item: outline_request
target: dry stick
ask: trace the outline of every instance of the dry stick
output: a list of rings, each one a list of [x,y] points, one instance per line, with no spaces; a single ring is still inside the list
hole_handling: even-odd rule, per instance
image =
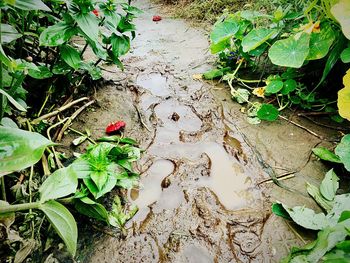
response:
[[[48,161],[46,156],[45,153],[42,156],[41,163],[42,161],[42,166],[45,177],[46,176],[50,174],[50,170],[48,165]]]
[[[69,118],[62,128],[57,137],[56,141],[60,141],[62,139],[63,135],[63,133],[67,130],[69,126],[76,117],[86,108],[92,104],[95,103],[95,100],[91,100],[93,101],[90,101],[83,106],[81,107],[70,117]]]
[[[88,97],[85,97],[78,99],[64,106],[63,106],[56,110],[33,120],[32,123],[35,124],[36,124],[43,120],[51,117],[56,115],[65,110],[66,110],[76,104],[80,102],[85,100],[89,100],[89,98]]]
[[[52,129],[60,125],[69,119],[67,118],[69,117],[66,118],[51,126],[47,129],[47,135],[50,140],[51,140],[50,132],[51,130]],[[64,167],[63,165],[57,156],[57,154],[55,150],[54,146],[52,146],[51,149],[53,153],[54,157],[58,167],[62,168]]]
[[[306,131],[316,137],[322,140],[324,140],[323,136],[318,135],[318,134],[311,130],[303,126],[302,125],[295,122],[285,117],[280,115],[279,118],[280,118],[300,128]]]
[[[289,172],[287,173],[286,173],[276,177],[278,181],[280,181],[290,179],[295,177],[295,173],[297,172]],[[273,179],[269,178],[271,179],[267,179],[262,181],[257,184],[258,185],[260,185],[266,183],[273,183]]]
[[[335,130],[342,131],[348,131],[350,130],[349,128],[334,126],[321,123],[316,121],[304,114],[298,114],[298,116],[305,118],[315,124],[323,127]]]
[[[145,127],[150,133],[151,131],[148,127],[144,122],[140,111],[136,105],[134,105],[134,106],[136,110],[141,123],[143,127]]]

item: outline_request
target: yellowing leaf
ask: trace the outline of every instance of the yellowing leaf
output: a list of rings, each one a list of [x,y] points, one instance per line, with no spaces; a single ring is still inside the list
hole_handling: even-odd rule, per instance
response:
[[[259,88],[255,88],[252,93],[258,97],[264,98],[265,91],[266,87],[261,87]]]
[[[300,26],[299,30],[304,32],[308,34],[311,34],[312,32],[317,33],[321,32],[320,31],[320,21],[316,21],[314,24],[311,20],[309,23],[304,25]]]
[[[349,69],[343,79],[343,82],[345,87],[338,92],[338,100],[337,104],[338,106],[340,116],[349,120],[350,120],[350,69]]]
[[[201,74],[195,74],[191,77],[195,80],[201,80],[203,77],[203,75]]]
[[[347,39],[350,39],[350,1],[348,0],[340,0],[338,3],[332,6],[331,11],[332,14],[340,24],[342,29],[343,34],[344,34]]]

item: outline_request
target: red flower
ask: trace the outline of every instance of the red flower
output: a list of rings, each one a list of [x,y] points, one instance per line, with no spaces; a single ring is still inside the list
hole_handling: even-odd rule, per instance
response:
[[[99,10],[95,9],[92,11],[95,16],[98,17],[99,15],[98,11]]]
[[[117,121],[114,123],[110,123],[106,128],[106,132],[107,134],[111,134],[122,131],[125,128],[126,124],[125,122],[121,121]]]
[[[157,15],[153,16],[153,19],[151,19],[155,22],[161,21],[162,19],[162,17]]]

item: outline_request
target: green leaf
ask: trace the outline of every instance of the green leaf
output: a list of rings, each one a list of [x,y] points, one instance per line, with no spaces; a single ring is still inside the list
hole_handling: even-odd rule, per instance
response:
[[[17,8],[24,10],[36,10],[51,11],[48,6],[45,5],[42,1],[38,0],[4,0],[6,3],[14,6]]]
[[[60,47],[60,54],[62,59],[70,66],[74,69],[76,70],[79,69],[81,62],[80,54],[76,49],[69,45],[64,45]]]
[[[102,73],[101,69],[97,66],[94,66],[94,63],[81,61],[80,68],[88,71],[89,74],[93,80],[97,80],[101,78],[102,78]]]
[[[243,104],[241,103],[246,103],[248,101],[250,93],[247,89],[237,88],[239,89],[232,89],[231,92],[232,98],[234,98],[238,103]]]
[[[1,29],[1,44],[6,44],[11,42],[21,37],[22,35],[12,26],[8,24],[1,24],[0,31]]]
[[[266,87],[265,92],[267,93],[274,94],[278,92],[282,89],[284,84],[283,81],[279,80],[272,80],[274,81],[270,81],[269,83]]]
[[[326,173],[325,177],[321,183],[320,187],[320,191],[322,195],[325,199],[329,201],[333,201],[334,198],[337,190],[338,190],[339,186],[339,179],[333,170],[332,168],[331,170]]]
[[[211,53],[214,54],[218,53],[230,47],[230,40],[229,38],[224,40],[223,40],[217,43],[212,43],[210,46]]]
[[[348,230],[346,230],[350,228],[350,219],[344,221],[339,223],[335,226],[326,228],[318,233],[317,240],[307,245],[303,248],[293,248],[293,249],[288,257],[282,260],[282,262],[320,262],[320,260],[326,253],[334,248],[339,243],[345,240],[348,235]]]
[[[113,34],[112,33],[111,40],[112,50],[115,56],[118,57],[119,57],[126,54],[129,51],[130,47],[130,41],[129,37],[125,36],[124,35],[120,36]]]
[[[328,75],[329,73],[340,57],[341,52],[342,52],[345,47],[347,41],[346,40],[343,36],[339,36],[333,48],[330,52],[328,56],[324,70],[321,78],[319,82],[316,86],[316,88],[320,85],[321,85]]]
[[[28,167],[34,164],[39,161],[46,147],[53,144],[53,143],[41,135],[37,133],[22,130],[13,128],[5,127],[0,126],[0,161],[0,173],[9,173],[14,171],[18,171]]]
[[[222,22],[217,22],[214,26],[210,36],[211,41],[216,44],[227,40],[234,36],[238,31],[239,29],[239,25],[236,20],[230,19],[229,19]]]
[[[339,143],[335,149],[335,154],[338,155],[341,161],[344,165],[346,169],[346,170],[350,171],[350,134],[347,134],[342,138],[340,143]]]
[[[319,188],[311,184],[307,183],[307,191],[308,193],[321,207],[328,212],[332,210],[333,204],[333,202],[331,202],[325,199],[320,192]]]
[[[28,71],[28,75],[32,77],[32,78],[39,79],[44,79],[49,78],[53,76],[52,72],[50,72],[49,68],[45,66],[37,66],[38,70],[30,69]]]
[[[349,47],[345,49],[344,49],[340,55],[340,57],[343,63],[349,63],[350,61],[350,47]]]
[[[294,222],[303,227],[307,229],[318,230],[323,229],[329,225],[327,218],[323,213],[316,214],[313,210],[305,207],[299,206],[294,207],[289,209],[286,205],[282,204],[283,208],[287,211],[289,215],[293,220]]]
[[[318,157],[323,160],[337,163],[341,163],[341,162],[338,156],[326,148],[322,147],[312,148],[313,153]]]
[[[262,104],[261,108],[259,109],[257,113],[257,117],[262,120],[273,121],[277,119],[279,115],[279,111],[273,105],[269,104]]]
[[[309,60],[313,60],[320,59],[324,57],[328,54],[329,50],[333,43],[336,37],[334,32],[330,24],[326,22],[321,24],[319,33],[311,33],[310,40],[310,51],[306,59]]]
[[[212,70],[211,70],[203,74],[203,78],[207,80],[211,80],[216,78],[221,77],[224,75],[223,71],[220,69],[214,69]]]
[[[339,0],[338,3],[334,4],[331,9],[331,12],[332,14],[340,24],[342,29],[343,34],[344,34],[347,39],[350,39],[350,2],[347,0]]]
[[[345,221],[343,220],[349,215],[343,212],[348,211],[350,211],[350,194],[344,194],[340,195],[335,195],[334,200],[332,203],[332,208],[327,215],[328,221],[329,221],[329,225],[332,226],[336,225],[336,224],[341,221]]]
[[[41,33],[39,38],[39,42],[41,46],[58,46],[63,44],[69,40],[70,40],[73,35],[76,34],[77,30],[78,29],[74,28],[70,25],[65,22],[60,22],[56,24],[48,27]]]
[[[131,138],[125,137],[121,137],[117,135],[112,135],[114,136],[108,136],[102,137],[98,139],[97,138],[97,142],[113,142],[125,144],[134,145],[138,145],[139,143],[133,139]]]
[[[72,166],[71,166],[57,170],[46,179],[43,183],[39,189],[41,195],[40,202],[44,202],[51,199],[57,199],[66,196],[75,192],[77,188],[78,184],[78,180],[77,175]]]
[[[20,111],[22,111],[26,112],[27,110],[20,104],[11,96],[4,90],[0,88],[0,94],[4,95],[10,102],[12,105]]]
[[[272,206],[272,212],[276,215],[284,218],[288,220],[291,220],[291,218],[286,210],[283,206],[282,204],[278,203],[274,203]]]
[[[92,171],[90,175],[90,177],[95,184],[100,191],[106,183],[109,177],[107,171]]]
[[[75,16],[74,17],[75,20],[80,28],[88,38],[89,38],[94,42],[98,42],[98,38],[99,30],[98,24],[99,22],[95,15],[91,14],[93,13],[88,13],[86,14],[79,14]]]
[[[309,53],[309,49],[310,35],[302,32],[301,36],[293,35],[286,39],[276,41],[271,47],[269,51],[268,55],[272,63],[276,65],[281,66],[296,68],[300,68],[303,64],[306,58]]]
[[[274,29],[269,29],[262,28],[258,29],[254,29],[249,32],[243,39],[242,42],[243,52],[248,52],[255,49],[264,43],[269,39],[275,34],[278,32]]]
[[[44,212],[50,223],[51,223],[58,234],[62,239],[67,247],[67,250],[72,254],[70,255],[75,256],[77,244],[77,234],[78,236],[77,226],[76,222],[73,216],[69,211],[69,210],[56,201],[52,200],[47,202],[40,205],[40,209]]]
[[[282,91],[281,89],[281,94],[286,95],[293,91],[297,88],[297,82],[293,79],[286,79],[288,80],[284,81]]]
[[[87,197],[82,197],[84,198],[76,199],[74,201],[74,205],[76,210],[80,213],[89,217],[94,218],[101,221],[108,222],[108,213],[104,206],[99,203],[96,202]]]

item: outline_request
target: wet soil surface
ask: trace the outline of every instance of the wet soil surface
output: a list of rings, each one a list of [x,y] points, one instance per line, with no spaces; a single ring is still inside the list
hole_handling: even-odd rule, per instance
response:
[[[98,105],[80,117],[75,128],[89,127],[95,137],[103,135],[104,129],[109,122],[121,119],[127,122],[126,135],[138,139],[145,152],[137,168],[141,175],[141,186],[128,192],[129,201],[141,209],[127,225],[128,233],[123,239],[106,235],[96,240],[91,240],[93,251],[83,262],[264,262],[276,262],[287,254],[291,246],[302,245],[309,239],[302,233],[298,233],[282,219],[271,214],[271,202],[279,200],[291,205],[304,204],[313,207],[313,203],[308,197],[305,190],[305,181],[318,184],[325,169],[318,161],[310,157],[311,149],[317,144],[325,142],[305,131],[283,120],[254,126],[248,124],[238,105],[231,101],[227,86],[198,80],[194,76],[211,68],[213,59],[208,52],[208,37],[205,31],[189,26],[186,22],[168,17],[156,6],[145,0],[139,0],[135,4],[145,12],[136,20],[138,32],[129,55],[124,58],[125,71],[121,72],[113,67],[106,67],[105,76],[114,85],[108,85],[97,92]],[[293,172],[294,177],[282,182],[298,192],[290,192],[271,183],[270,177]],[[317,131],[322,137],[330,132],[319,129],[294,117],[297,122]],[[152,15],[163,15],[163,20],[156,23],[152,21]],[[74,136],[69,135],[65,140],[70,141]]]

